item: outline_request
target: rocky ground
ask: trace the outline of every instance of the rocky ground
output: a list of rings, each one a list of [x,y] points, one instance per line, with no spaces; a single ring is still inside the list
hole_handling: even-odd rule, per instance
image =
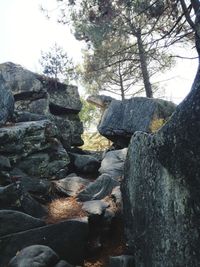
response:
[[[90,98],[90,102],[103,105],[104,113],[98,128],[102,135],[114,142],[110,150],[99,153],[84,151],[79,148],[83,143],[81,136],[83,129],[82,124],[78,116],[81,106],[77,88],[57,82],[57,91],[54,87],[55,82],[48,78],[31,72],[18,65],[9,62],[0,65],[0,267],[17,267],[40,266],[65,267],[69,266],[100,267],[134,267],[134,259],[124,239],[124,212],[121,193],[121,185],[124,179],[124,164],[127,153],[127,147],[134,132],[138,130],[150,133],[155,132],[168,118],[176,107],[172,103],[154,99],[138,98],[122,101],[111,99],[95,97]],[[126,163],[128,169],[132,163]]]

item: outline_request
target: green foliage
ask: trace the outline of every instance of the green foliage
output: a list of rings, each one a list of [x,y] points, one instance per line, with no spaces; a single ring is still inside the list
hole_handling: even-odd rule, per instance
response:
[[[177,42],[181,42],[184,37],[187,41],[192,38],[191,27],[187,23],[187,14],[192,19],[190,1],[148,0],[83,0],[79,1],[63,0],[60,21],[62,23],[69,21],[73,27],[75,37],[79,40],[84,40],[88,45],[88,50],[85,54],[85,61],[79,73],[83,83],[89,92],[105,90],[113,92],[119,95],[123,98],[128,94],[133,95],[139,91],[145,90],[147,96],[152,98],[153,94],[152,77],[156,74],[170,68],[174,63],[168,49],[169,46]],[[137,87],[138,82],[142,83],[138,91]],[[182,2],[186,4],[186,11],[184,10]]]
[[[84,140],[84,144],[81,148],[84,150],[100,151],[104,151],[110,147],[111,147],[112,143],[111,141],[101,135],[97,132],[91,133],[87,133],[87,132],[82,135],[82,139]]]
[[[101,115],[101,111],[93,105],[89,103],[85,100],[82,98],[81,97],[82,107],[81,112],[79,114],[80,118],[83,123],[84,128],[87,132],[91,127],[96,127],[100,119]]]
[[[59,46],[55,43],[53,47],[52,46],[48,52],[41,52],[41,56],[40,63],[43,69],[43,73],[48,76],[55,79],[55,80],[59,80],[67,82],[69,82],[69,80],[77,78],[76,77],[75,72],[75,68],[73,64],[72,59],[69,58],[67,54],[63,49],[63,48]]]

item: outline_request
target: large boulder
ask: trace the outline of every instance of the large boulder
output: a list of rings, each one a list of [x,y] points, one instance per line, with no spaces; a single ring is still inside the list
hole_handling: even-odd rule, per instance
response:
[[[106,137],[115,143],[115,145],[122,148],[128,146],[131,137],[135,131],[142,131],[150,133],[158,130],[171,115],[175,109],[175,105],[171,102],[159,99],[153,99],[142,97],[137,97],[121,101],[119,100],[113,100],[105,111],[98,127],[100,134]]]
[[[0,255],[3,255],[0,262],[0,267],[7,266],[7,265],[11,258],[15,256],[17,252],[28,246],[37,245],[44,245],[49,247],[55,251],[61,259],[65,260],[72,264],[76,265],[80,265],[83,263],[83,259],[87,242],[88,232],[88,225],[86,221],[76,220],[70,220],[50,225],[49,225],[13,234],[8,235],[0,238]],[[30,266],[34,266],[31,263]]]
[[[5,85],[3,80],[2,79],[1,74],[0,77],[0,126],[4,125],[9,118],[10,120],[14,112],[14,98],[12,94],[11,89],[9,86]]]
[[[78,116],[78,114],[82,106],[77,88],[78,87],[64,84],[44,76],[37,74],[25,69],[19,65],[9,62],[0,64],[0,74],[2,77],[2,86],[10,88],[15,98],[15,106],[18,111],[22,111],[34,113],[47,116],[47,118],[53,121],[57,126],[60,134],[67,145],[67,149],[71,145],[82,145],[83,143],[81,136],[83,131],[83,127]],[[62,128],[59,118],[63,119],[63,116],[66,123],[66,127]],[[66,142],[66,137],[68,138]]]
[[[177,108],[171,118],[156,134],[152,135],[140,132],[135,133],[131,140],[125,165],[125,174],[122,188],[123,194],[124,209],[125,231],[130,253],[134,254],[135,260],[135,266],[153,267],[154,266],[170,267],[179,266],[200,266],[200,255],[199,251],[200,239],[199,231],[200,219],[199,213],[200,201],[200,111],[199,103],[200,99],[200,74],[199,68],[190,94],[186,98]],[[198,38],[198,51],[200,54],[200,43]]]

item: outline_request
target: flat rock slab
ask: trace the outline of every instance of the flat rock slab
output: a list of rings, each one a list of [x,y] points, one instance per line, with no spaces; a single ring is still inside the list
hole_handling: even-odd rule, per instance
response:
[[[67,196],[76,196],[79,191],[83,190],[90,182],[89,180],[81,178],[82,177],[76,176],[71,176],[71,175],[63,179],[61,179],[57,181],[52,182],[54,187],[55,187],[56,191],[61,192]]]
[[[24,213],[18,211],[10,210],[0,210],[0,236],[2,236],[19,232],[43,226],[45,225],[45,222],[44,221],[33,217]]]
[[[175,110],[175,105],[171,102],[159,99],[153,99],[142,97],[137,97],[121,101],[119,100],[113,100],[108,107],[104,113],[101,121],[98,127],[100,134],[106,137],[112,141],[120,147],[128,146],[131,137],[134,132],[139,131],[148,132],[150,133],[155,131],[161,127],[165,120],[167,120]]]
[[[24,248],[28,246],[35,245],[44,245],[49,247],[55,251],[61,259],[65,260],[70,263],[76,265],[81,265],[83,262],[83,258],[85,254],[85,250],[87,242],[88,232],[88,225],[86,221],[70,220],[63,222],[59,223],[38,228],[18,233],[5,236],[2,238],[0,238],[0,255],[2,255],[0,262],[0,267],[3,267],[7,265],[11,258],[15,256],[17,252]]]
[[[80,201],[98,200],[102,199],[107,196],[111,193],[113,188],[119,185],[119,182],[115,180],[108,175],[106,174],[102,174],[102,175],[98,177],[95,181],[91,183],[83,190],[77,196]]]

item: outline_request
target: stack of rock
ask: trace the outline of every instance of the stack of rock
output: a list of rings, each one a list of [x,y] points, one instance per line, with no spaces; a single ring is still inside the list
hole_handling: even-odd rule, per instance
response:
[[[38,244],[51,247],[61,257],[68,260],[74,264],[79,264],[83,261],[84,251],[87,240],[88,229],[87,220],[79,220],[59,222],[52,225],[47,225],[43,219],[47,214],[47,210],[43,204],[48,200],[51,183],[51,179],[55,179],[64,178],[68,172],[69,157],[66,150],[72,146],[77,146],[82,144],[81,134],[83,129],[82,124],[79,119],[78,114],[81,108],[81,103],[76,86],[68,86],[58,82],[55,88],[55,81],[43,76],[36,74],[24,69],[20,66],[9,62],[0,65],[0,225],[0,266],[7,266],[8,262],[18,251],[27,246]],[[46,250],[42,247],[33,247],[31,254],[38,254],[37,250]],[[52,264],[57,266],[59,259],[55,254]],[[10,263],[10,266],[17,266],[18,258]],[[66,262],[61,266],[69,266]],[[25,251],[24,254],[30,253]]]

